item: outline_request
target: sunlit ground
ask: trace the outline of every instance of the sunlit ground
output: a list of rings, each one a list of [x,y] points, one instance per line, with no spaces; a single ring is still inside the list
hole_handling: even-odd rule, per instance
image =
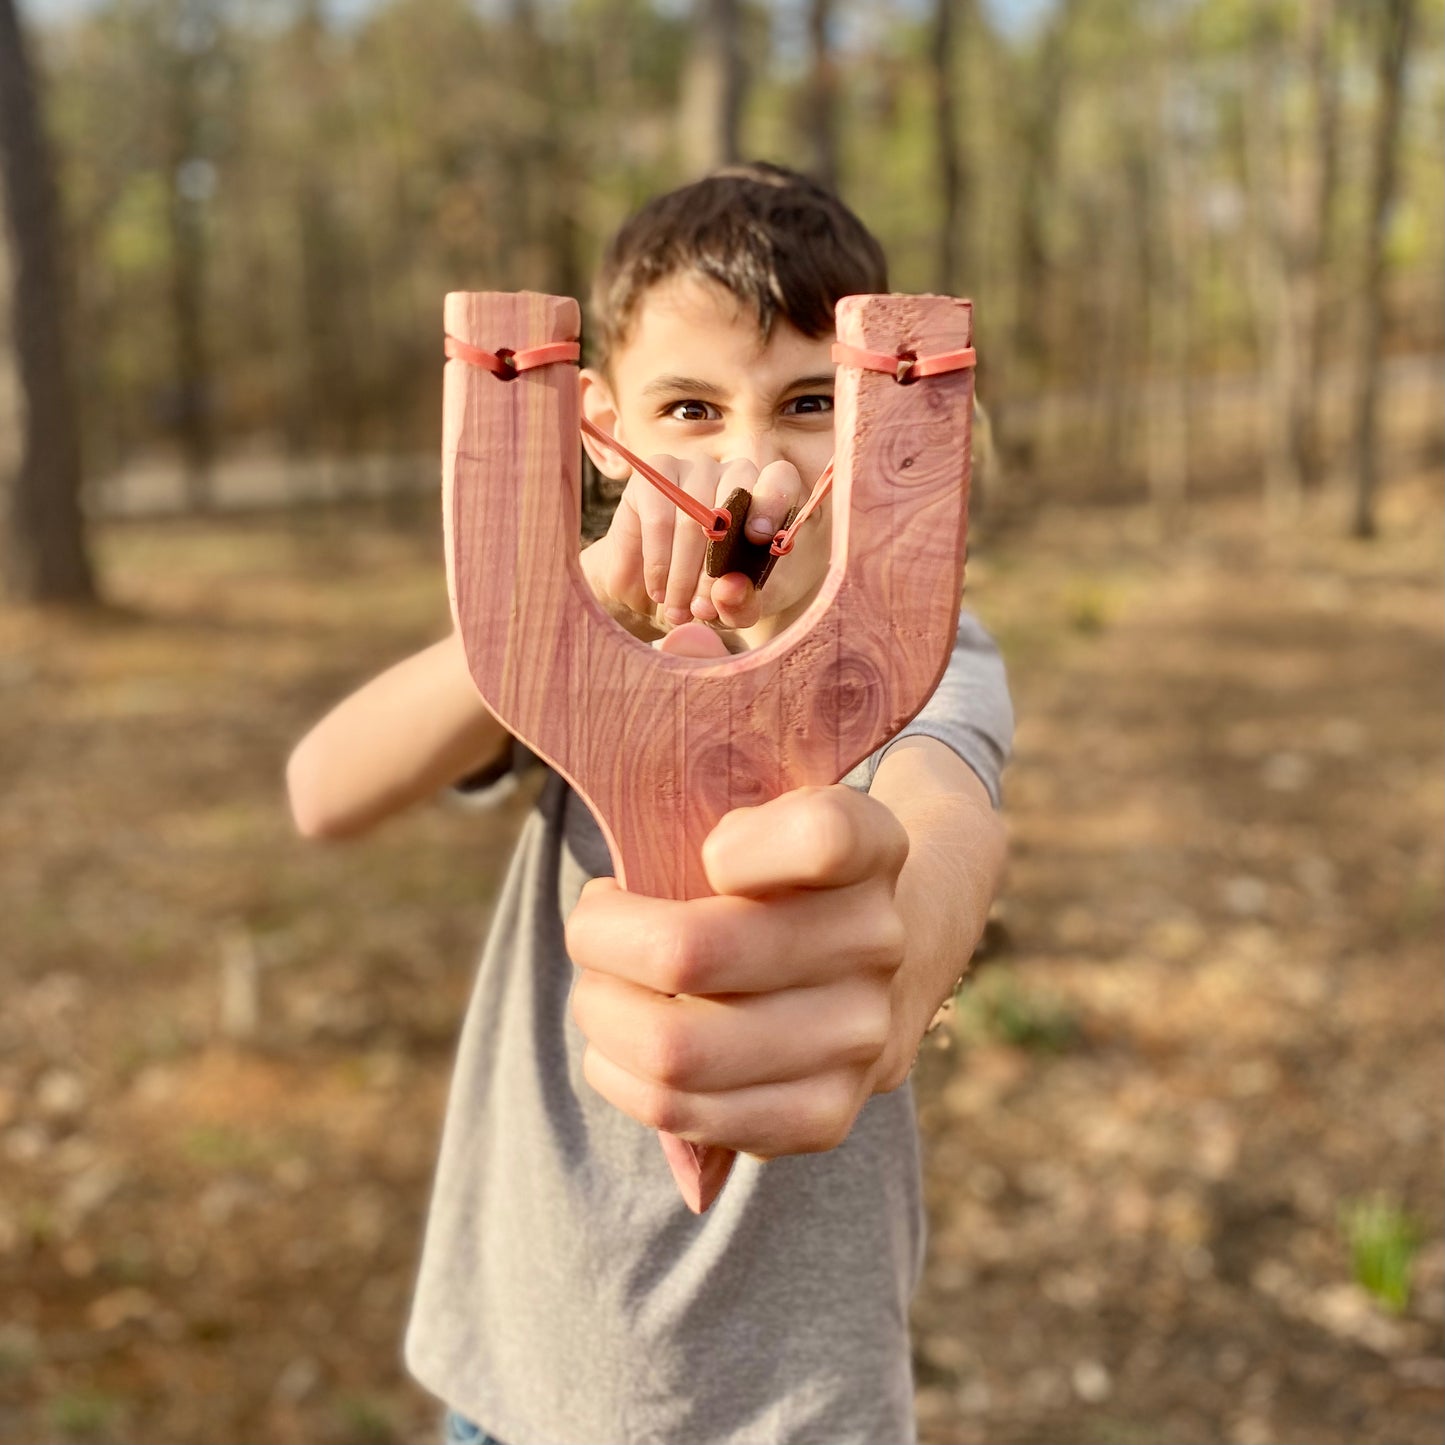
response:
[[[1442,518],[1437,480],[1392,480],[1377,544],[1343,543],[1319,523],[1265,545],[1253,504],[1201,508],[1185,541],[1162,549],[1142,511],[1085,509],[982,535],[970,565],[970,600],[1006,648],[1021,725],[1007,793],[1014,859],[990,960],[917,1073],[932,1218],[930,1261],[916,1311],[920,1424],[930,1442],[1436,1441],[1445,1397],[1445,1244],[1442,1240]],[[0,612],[0,899],[7,995],[0,1030],[0,1440],[420,1442],[435,1435],[437,1407],[404,1377],[399,1352],[456,1036],[496,880],[526,798],[488,815],[427,806],[363,843],[328,849],[292,837],[280,781],[288,746],[347,687],[441,631],[446,616],[436,524],[365,508],[304,519],[115,524],[101,538],[114,615],[62,622]]]

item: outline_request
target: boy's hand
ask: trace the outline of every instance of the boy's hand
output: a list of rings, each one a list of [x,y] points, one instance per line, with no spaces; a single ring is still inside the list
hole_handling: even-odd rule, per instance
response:
[[[669,624],[680,625],[695,619],[735,628],[752,627],[763,615],[759,593],[746,576],[736,572],[714,580],[704,570],[707,539],[701,528],[642,476],[632,474],[606,535],[582,553],[583,571],[603,606],[616,603],[636,613],[651,615],[658,608]],[[744,458],[723,463],[707,458],[692,461],[656,454],[646,459],[663,475],[709,507],[721,505],[733,489],[745,486],[753,495],[745,533],[753,541],[765,541],[775,534],[791,508],[807,498],[797,469],[787,461],[776,461],[760,469]]]
[[[827,1150],[842,1142],[870,1095],[903,1082],[912,1059],[895,1021],[895,977],[905,955],[904,928],[893,895],[909,846],[903,825],[885,805],[844,785],[796,790],[761,806],[736,810],[724,817],[703,845],[704,868],[717,896],[681,902],[629,894],[609,878],[589,882],[566,926],[567,951],[581,971],[572,996],[572,1016],[588,1040],[583,1073],[600,1094],[639,1122],[697,1143],[726,1146],[762,1158]]]

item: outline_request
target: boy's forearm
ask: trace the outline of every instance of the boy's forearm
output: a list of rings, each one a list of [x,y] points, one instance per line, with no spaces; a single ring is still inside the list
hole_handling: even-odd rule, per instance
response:
[[[907,738],[889,751],[877,770],[869,795],[889,806],[909,834],[909,852],[895,892],[895,904],[905,924],[906,955],[894,979],[894,1031],[890,1066],[879,1080],[878,1093],[897,1087],[907,1078],[922,1039],[942,1002],[950,997],[983,932],[991,905],[1002,882],[1006,856],[1006,831],[980,779],[957,755],[933,738]]]
[[[360,835],[388,816],[434,793],[499,756],[511,739],[507,731],[484,706],[469,676],[459,635],[455,634],[394,665],[336,705],[296,746],[287,765],[288,794],[297,829],[306,837],[336,839]]]

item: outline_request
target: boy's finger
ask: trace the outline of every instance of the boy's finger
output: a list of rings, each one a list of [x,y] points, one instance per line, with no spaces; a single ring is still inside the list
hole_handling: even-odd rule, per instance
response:
[[[629,486],[634,489],[634,503],[640,522],[642,554],[641,563],[643,586],[652,602],[661,604],[665,599],[673,549],[674,534],[679,514],[675,505],[650,482],[635,473]],[[682,464],[675,458],[659,454],[647,458],[650,465],[677,485]]]
[[[702,572],[707,543],[706,535],[694,520],[684,515],[669,503],[675,518],[663,609],[668,622],[679,625],[693,619],[692,603],[699,590],[699,578]],[[676,482],[688,494],[710,507],[714,505],[718,490],[718,464],[710,458],[681,464],[682,475]]]
[[[909,835],[895,814],[878,800],[841,785],[799,788],[757,806],[736,809],[723,817],[703,843],[702,858],[708,881],[717,894],[764,896],[790,888],[836,889],[874,878],[896,880],[908,855]]]
[[[696,658],[721,658],[729,655],[727,646],[718,633],[699,622],[683,624],[651,644],[664,654]]]
[[[721,605],[716,594],[718,579],[708,572],[710,544],[705,550],[704,567],[698,578],[696,594],[691,605],[693,616],[704,621],[716,621],[733,628],[749,626],[758,620],[761,610],[752,603],[754,593],[750,580],[743,574],[738,575],[746,585],[746,593],[740,593],[736,587],[725,588]],[[745,509],[750,503],[752,485],[757,480],[757,467],[748,460],[739,458],[722,464],[713,505],[727,507],[740,490],[744,493],[742,505]],[[729,609],[725,615],[724,604]]]
[[[712,581],[711,600],[722,625],[734,629],[750,627],[760,621],[761,605],[758,592],[748,577],[740,572],[731,572]]]
[[[806,499],[801,478],[795,466],[783,459],[770,463],[761,470],[752,489],[753,496],[746,527],[746,534],[754,543],[769,540],[783,525],[788,513]]]

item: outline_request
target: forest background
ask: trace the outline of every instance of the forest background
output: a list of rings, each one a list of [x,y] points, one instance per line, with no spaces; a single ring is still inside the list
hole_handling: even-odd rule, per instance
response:
[[[287,747],[332,699],[446,625],[435,498],[444,292],[525,288],[583,296],[606,236],[644,198],[739,156],[791,163],[833,182],[886,244],[895,288],[974,297],[982,398],[998,456],[976,488],[969,599],[1004,646],[1021,723],[1008,805],[1015,863],[978,978],[916,1078],[930,1166],[931,1258],[915,1316],[923,1435],[930,1440],[1434,1440],[1445,1392],[1442,1094],[1441,464],[1445,454],[1445,8],[1436,0],[375,0],[0,0],[0,698],[0,977],[0,1439],[410,1440],[435,1423],[398,1357],[449,1063],[486,914],[525,796],[484,817],[428,808],[342,853],[293,839],[279,785]]]

